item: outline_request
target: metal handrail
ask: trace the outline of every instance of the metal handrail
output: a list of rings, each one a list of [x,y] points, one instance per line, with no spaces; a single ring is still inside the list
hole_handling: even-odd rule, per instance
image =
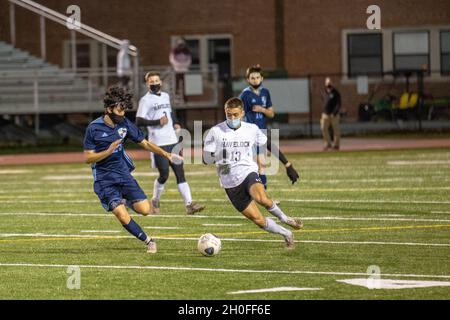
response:
[[[10,2],[22,7],[35,13],[65,26],[67,25],[69,17],[66,16],[30,0],[9,0]],[[122,40],[118,39],[98,30],[80,22],[77,22],[74,30],[83,34],[98,41],[108,45],[117,49],[120,49]],[[137,58],[138,54],[138,50],[134,45],[129,45],[127,53]]]

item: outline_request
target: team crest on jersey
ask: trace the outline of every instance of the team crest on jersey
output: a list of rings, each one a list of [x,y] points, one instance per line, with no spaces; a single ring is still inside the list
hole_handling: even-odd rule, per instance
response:
[[[117,132],[118,132],[119,135],[123,140],[126,136],[127,132],[127,128],[122,128],[124,127],[120,128],[119,128]]]
[[[256,100],[254,99],[252,99],[252,103],[256,103]]]
[[[266,106],[267,98],[264,96],[262,97],[261,98],[263,106]]]

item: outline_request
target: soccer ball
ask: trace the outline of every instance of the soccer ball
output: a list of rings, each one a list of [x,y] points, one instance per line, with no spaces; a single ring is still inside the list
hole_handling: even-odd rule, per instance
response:
[[[205,256],[213,256],[219,253],[221,249],[221,240],[216,236],[210,233],[208,233],[203,235],[199,238],[198,245],[198,251]]]

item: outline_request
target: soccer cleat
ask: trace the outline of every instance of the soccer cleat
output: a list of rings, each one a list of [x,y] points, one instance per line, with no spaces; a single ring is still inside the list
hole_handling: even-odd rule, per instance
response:
[[[293,249],[295,248],[295,244],[293,236],[293,233],[291,232],[290,236],[286,236],[285,239],[286,248],[289,249]]]
[[[151,202],[152,206],[151,210],[151,214],[159,214],[160,212],[160,205],[158,200],[154,199],[152,199]]]
[[[291,227],[296,230],[303,228],[303,223],[300,219],[296,219],[292,218],[289,217],[286,221],[285,224],[289,225]]]
[[[157,251],[157,247],[156,242],[152,239],[151,238],[147,245],[147,253],[156,253]]]
[[[186,212],[188,215],[192,215],[203,210],[206,207],[201,205],[200,205],[196,203],[192,202],[192,203],[186,206]]]

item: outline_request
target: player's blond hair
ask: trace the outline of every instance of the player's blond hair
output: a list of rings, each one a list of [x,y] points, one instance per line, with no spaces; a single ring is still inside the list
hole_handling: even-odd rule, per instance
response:
[[[233,97],[229,99],[225,102],[225,109],[229,109],[236,108],[244,109],[244,105],[242,100],[236,97]]]
[[[150,77],[155,76],[159,76],[157,77],[161,78],[161,76],[159,72],[155,71],[150,71],[146,73],[145,76],[145,81],[147,82]]]

